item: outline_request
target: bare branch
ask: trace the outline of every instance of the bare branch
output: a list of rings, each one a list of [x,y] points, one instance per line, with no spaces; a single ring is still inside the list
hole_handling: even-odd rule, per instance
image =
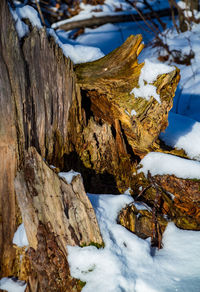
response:
[[[45,26],[45,22],[40,6],[38,0],[35,0],[35,1],[38,11],[39,14],[43,25]]]
[[[67,31],[84,27],[88,27],[99,26],[108,23],[130,22],[135,21],[139,21],[143,20],[143,18],[155,18],[155,17],[154,13],[144,13],[142,18],[139,14],[134,13],[130,13],[131,14],[129,14],[107,15],[98,17],[94,17],[82,20],[75,21],[71,21],[64,24],[60,23],[54,23],[52,27],[62,29]],[[172,10],[168,9],[163,9],[158,12],[159,17],[169,16]]]

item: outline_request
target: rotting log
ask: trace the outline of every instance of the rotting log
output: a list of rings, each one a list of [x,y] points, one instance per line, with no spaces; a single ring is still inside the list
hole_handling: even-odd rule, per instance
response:
[[[82,119],[84,123],[84,128],[78,143],[74,143],[76,152],[85,166],[92,169],[101,174],[106,173],[113,176],[116,182],[117,189],[121,192],[130,186],[138,161],[151,151],[159,151],[169,153],[175,153],[184,157],[184,153],[170,149],[164,148],[158,139],[160,132],[164,130],[168,123],[168,113],[173,104],[173,98],[180,76],[177,68],[168,74],[160,75],[154,83],[161,98],[161,103],[159,103],[152,97],[148,101],[143,98],[135,98],[131,91],[134,87],[138,87],[140,73],[144,63],[138,64],[138,56],[143,48],[142,39],[141,35],[130,36],[123,45],[99,60],[92,62],[76,65],[75,70],[77,78],[77,82],[81,88],[82,102]],[[107,129],[106,138],[103,129]],[[109,150],[108,144],[112,145]],[[132,111],[137,113],[132,115]]]
[[[185,179],[179,178],[173,175],[156,175],[152,177],[150,172],[146,178],[143,173],[138,173],[135,178],[132,188],[132,194],[135,200],[147,207],[147,210],[138,210],[134,205],[134,203],[125,207],[120,213],[118,217],[118,222],[122,225],[142,238],[152,237],[152,245],[161,246],[162,235],[168,222],[173,221],[177,227],[186,230],[200,230],[200,180],[194,179]]]
[[[159,214],[156,216],[156,220],[154,220],[153,213],[150,207],[147,208],[149,209],[138,210],[136,206],[132,203],[125,207],[121,210],[118,216],[118,223],[120,224],[135,234],[139,237],[143,239],[150,238],[148,237],[152,238],[152,243],[151,241],[152,246],[155,246],[160,248],[162,245],[162,235],[168,223],[168,220],[161,215],[163,214]]]

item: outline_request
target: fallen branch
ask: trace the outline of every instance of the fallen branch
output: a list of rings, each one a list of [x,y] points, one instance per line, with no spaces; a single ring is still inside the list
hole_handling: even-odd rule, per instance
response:
[[[37,8],[39,14],[43,25],[45,26],[45,21],[41,10],[40,5],[38,1],[39,0],[35,0],[35,1]]]
[[[86,19],[73,21],[67,20],[66,19],[67,23],[60,22],[52,24],[52,28],[66,30],[66,31],[80,28],[84,27],[88,27],[99,26],[108,23],[114,23],[127,22],[140,21],[144,19],[139,14],[135,14],[131,13],[131,14],[110,15],[106,15],[98,17],[94,17]],[[169,9],[164,9],[156,12],[159,17],[169,16],[171,14],[171,10]],[[146,19],[150,18],[154,18],[156,17],[154,12],[149,12],[151,13],[144,13],[143,15]]]

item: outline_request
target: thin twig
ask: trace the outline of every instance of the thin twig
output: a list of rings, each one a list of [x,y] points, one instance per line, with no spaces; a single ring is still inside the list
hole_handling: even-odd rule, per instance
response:
[[[172,0],[169,0],[170,7],[171,11],[172,21],[178,33],[180,33],[180,31],[176,23],[174,10]]]
[[[158,246],[159,249],[161,246],[161,239],[159,233],[159,223],[157,219],[157,216],[158,206],[161,195],[158,187],[154,180],[149,171],[148,172],[148,178],[150,181],[152,185],[156,190],[156,194],[154,202],[154,206],[152,212],[152,235],[151,242],[152,246]]]
[[[43,15],[39,4],[38,0],[35,0],[35,1],[38,11],[39,14],[43,25],[45,26],[45,23]]]
[[[153,14],[158,21],[164,30],[166,27],[166,25],[161,19],[156,12],[152,9],[151,5],[146,1],[148,0],[143,0],[145,5],[146,5],[146,6]]]

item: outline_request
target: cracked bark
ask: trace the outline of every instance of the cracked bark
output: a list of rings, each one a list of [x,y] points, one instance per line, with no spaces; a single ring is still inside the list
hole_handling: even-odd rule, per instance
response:
[[[94,211],[85,193],[81,179],[75,179],[73,183],[74,190],[64,182],[44,163],[43,158],[50,163],[57,163],[62,166],[64,153],[69,153],[73,140],[73,130],[69,128],[69,114],[75,125],[79,123],[80,109],[78,105],[80,101],[80,91],[77,85],[72,62],[63,56],[62,52],[52,39],[48,38],[44,29],[39,32],[35,29],[31,31],[30,35],[19,41],[7,3],[3,0],[0,4],[0,104],[0,170],[1,174],[0,183],[0,213],[1,217],[0,226],[0,250],[1,276],[14,276],[28,281],[27,291],[50,291],[50,286],[53,291],[80,291],[81,288],[78,281],[71,278],[67,262],[67,244],[88,244],[92,242],[102,243],[102,241]],[[25,254],[26,259],[23,268],[20,259],[20,255],[24,255],[24,251],[14,247],[12,241],[13,237],[18,225],[22,222],[22,217],[25,223],[31,249]],[[51,176],[61,187],[53,201],[47,196],[51,201],[37,201],[40,196],[45,184],[49,187],[51,183]],[[65,216],[63,201],[69,206],[69,219]],[[60,205],[60,214],[56,217],[54,213]],[[56,219],[58,224],[52,225],[51,221]],[[41,168],[37,169],[37,162],[40,163]],[[17,174],[16,185],[14,187],[14,180]],[[34,164],[29,166],[30,158]],[[51,240],[54,247],[48,245]],[[26,274],[22,272],[26,265]],[[16,192],[18,196],[18,204],[16,200]],[[24,197],[20,197],[20,193],[24,193]],[[51,248],[53,248],[51,256],[49,254]],[[31,150],[32,156],[27,156]],[[44,180],[44,170],[47,175]],[[25,193],[28,187],[30,193]],[[38,263],[43,263],[40,268]],[[69,143],[70,134],[72,138]]]

